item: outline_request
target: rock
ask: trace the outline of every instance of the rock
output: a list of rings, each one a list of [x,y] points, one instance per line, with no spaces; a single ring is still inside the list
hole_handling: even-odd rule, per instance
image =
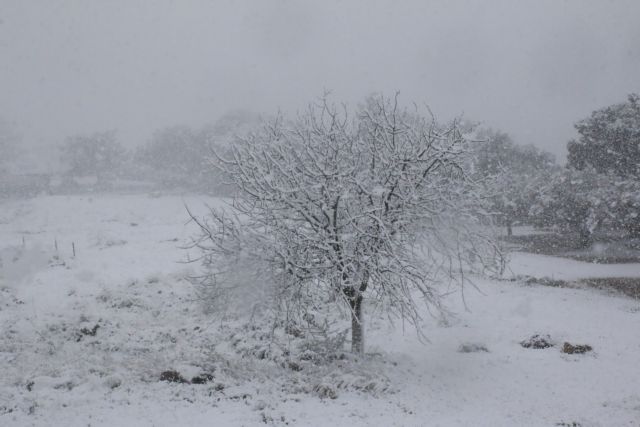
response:
[[[555,346],[553,342],[549,335],[540,335],[536,334],[526,340],[520,342],[520,345],[525,348],[538,349],[543,349]]]
[[[461,353],[468,353],[485,352],[489,352],[488,348],[483,344],[473,343],[464,343],[459,346],[459,347],[457,351]]]
[[[568,342],[565,342],[562,349],[562,352],[568,354],[583,354],[587,352],[592,351],[592,347],[589,345],[573,345]]]

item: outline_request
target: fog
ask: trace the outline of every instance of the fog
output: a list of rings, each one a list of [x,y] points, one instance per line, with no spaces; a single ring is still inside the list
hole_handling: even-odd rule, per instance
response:
[[[0,0],[0,426],[204,426],[547,425],[551,426],[640,425],[640,271],[640,0]]]
[[[440,119],[459,115],[508,132],[518,144],[532,143],[555,154],[561,162],[566,153],[566,143],[574,134],[573,123],[599,107],[623,100],[628,93],[640,91],[640,25],[640,2],[630,1],[347,1],[299,2],[287,1],[236,2],[230,1],[42,1],[2,0],[0,12],[0,116],[17,125],[24,143],[47,147],[61,143],[69,135],[117,128],[121,143],[130,147],[146,142],[154,130],[173,124],[201,125],[215,121],[224,112],[238,108],[270,113],[280,110],[294,112],[327,89],[337,98],[353,105],[371,92],[401,93],[402,99],[428,103]]]

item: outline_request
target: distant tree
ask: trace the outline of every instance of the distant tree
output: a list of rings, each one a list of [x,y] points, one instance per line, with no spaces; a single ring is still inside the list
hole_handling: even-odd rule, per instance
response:
[[[550,227],[557,226],[563,231],[577,231],[588,241],[594,228],[595,220],[588,223],[590,204],[587,198],[588,192],[583,191],[585,187],[593,182],[584,179],[585,173],[569,169],[553,176],[551,181],[547,183],[545,194],[539,198],[536,205],[531,209],[536,221],[536,225],[543,227]],[[589,179],[596,174],[589,174]]]
[[[202,285],[225,292],[241,274],[254,270],[257,282],[274,287],[273,295],[285,306],[304,311],[312,297],[319,306],[333,303],[348,310],[351,320],[352,352],[364,352],[364,299],[376,304],[390,315],[408,319],[419,329],[418,300],[440,307],[436,283],[445,278],[463,280],[468,269],[496,266],[497,249],[487,231],[485,209],[473,181],[468,179],[467,143],[455,123],[443,128],[415,112],[402,109],[393,100],[376,97],[368,99],[352,120],[324,100],[290,123],[280,118],[232,146],[231,157],[221,160],[222,166],[239,190],[229,209],[213,210],[208,218],[195,219],[203,233],[193,244],[202,250],[204,265],[210,273],[203,278]]]
[[[492,209],[496,213],[499,223],[507,228],[507,234],[511,235],[513,222],[529,222],[529,212],[537,194],[552,174],[558,168],[552,155],[531,145],[525,146],[516,145],[506,133],[490,130],[482,130],[477,135],[480,140],[475,149],[474,163],[477,176],[487,185],[492,204]]]
[[[116,131],[106,131],[87,135],[77,135],[68,138],[62,148],[62,160],[63,164],[67,165],[67,173],[72,176],[96,176],[98,185],[104,185],[117,176],[121,170],[121,168],[126,159],[126,151],[122,145],[116,141]]]
[[[587,118],[575,124],[580,138],[568,142],[568,169],[554,185],[550,187],[550,197],[555,196],[569,211],[578,199],[583,208],[574,210],[573,216],[580,216],[580,212],[589,212],[583,221],[583,235],[597,223],[601,228],[625,230],[632,236],[640,236],[640,96],[631,93],[625,102],[612,105],[595,111]],[[572,182],[585,184],[576,189]],[[572,194],[578,190],[581,194]]]
[[[173,126],[155,132],[149,142],[138,150],[136,154],[137,161],[146,166],[150,171],[152,178],[157,179],[164,187],[175,188],[193,188],[197,186],[210,185],[211,166],[210,161],[212,154],[211,147],[205,134],[198,132],[187,126]]]
[[[544,227],[555,227],[564,232],[573,232],[579,234],[581,246],[586,246],[592,243],[594,233],[599,230],[625,228],[625,221],[631,218],[639,212],[640,204],[634,194],[639,186],[631,187],[629,181],[618,181],[615,176],[598,173],[592,168],[581,170],[567,168],[553,175],[542,189],[538,198],[532,209],[532,216],[535,220],[537,225]]]
[[[625,229],[630,237],[640,238],[640,180],[636,179],[626,179],[624,180],[616,180],[614,183],[613,191],[608,191],[609,202],[608,203],[614,213],[615,221],[615,229]]]
[[[136,162],[144,167],[146,175],[166,188],[178,188],[195,190],[220,195],[229,191],[224,184],[224,178],[218,169],[212,166],[216,161],[215,153],[222,156],[229,153],[230,147],[236,137],[247,134],[251,129],[255,128],[259,120],[257,115],[243,110],[237,110],[226,113],[213,124],[205,126],[200,129],[195,129],[182,125],[168,127],[155,132],[149,142],[138,149],[135,155]]]
[[[591,167],[600,173],[605,173],[640,179],[640,97],[636,94],[630,94],[626,102],[612,105],[593,112],[590,117],[576,123],[575,127],[580,135],[578,139],[570,141],[568,145],[568,166],[580,170]]]

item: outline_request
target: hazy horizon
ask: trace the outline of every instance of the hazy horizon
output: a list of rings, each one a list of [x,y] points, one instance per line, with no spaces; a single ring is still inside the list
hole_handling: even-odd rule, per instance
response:
[[[60,143],[68,135],[117,128],[121,141],[129,147],[146,141],[156,129],[178,124],[198,126],[213,122],[228,110],[245,109],[262,113],[295,112],[328,88],[335,99],[354,105],[370,92],[400,93],[403,102],[427,102],[439,118],[447,119],[457,115],[509,133],[517,143],[537,145],[564,161],[566,142],[574,135],[573,124],[595,109],[625,100],[628,93],[640,91],[640,25],[640,1],[491,1],[381,2],[332,1],[319,3],[283,1],[245,2],[217,1],[112,1],[3,1],[0,10],[0,116],[16,124],[25,142],[46,146]]]

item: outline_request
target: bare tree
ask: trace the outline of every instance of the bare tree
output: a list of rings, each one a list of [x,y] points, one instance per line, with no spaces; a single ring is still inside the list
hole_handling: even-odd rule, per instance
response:
[[[220,163],[239,191],[228,209],[212,209],[208,218],[194,218],[203,232],[193,243],[202,250],[202,260],[208,272],[202,283],[220,295],[233,285],[239,270],[251,270],[253,280],[273,285],[274,295],[288,306],[304,307],[309,301],[336,302],[348,309],[351,318],[352,352],[364,352],[363,303],[365,298],[384,310],[390,317],[407,319],[419,329],[419,298],[434,307],[440,307],[440,295],[435,285],[445,277],[463,283],[470,266],[494,267],[499,250],[486,232],[487,218],[482,213],[482,202],[465,173],[467,165],[465,141],[455,122],[441,128],[431,119],[398,107],[397,101],[371,96],[351,120],[345,109],[338,110],[324,99],[290,124],[279,118],[251,136],[236,143],[230,159],[220,159]]]

